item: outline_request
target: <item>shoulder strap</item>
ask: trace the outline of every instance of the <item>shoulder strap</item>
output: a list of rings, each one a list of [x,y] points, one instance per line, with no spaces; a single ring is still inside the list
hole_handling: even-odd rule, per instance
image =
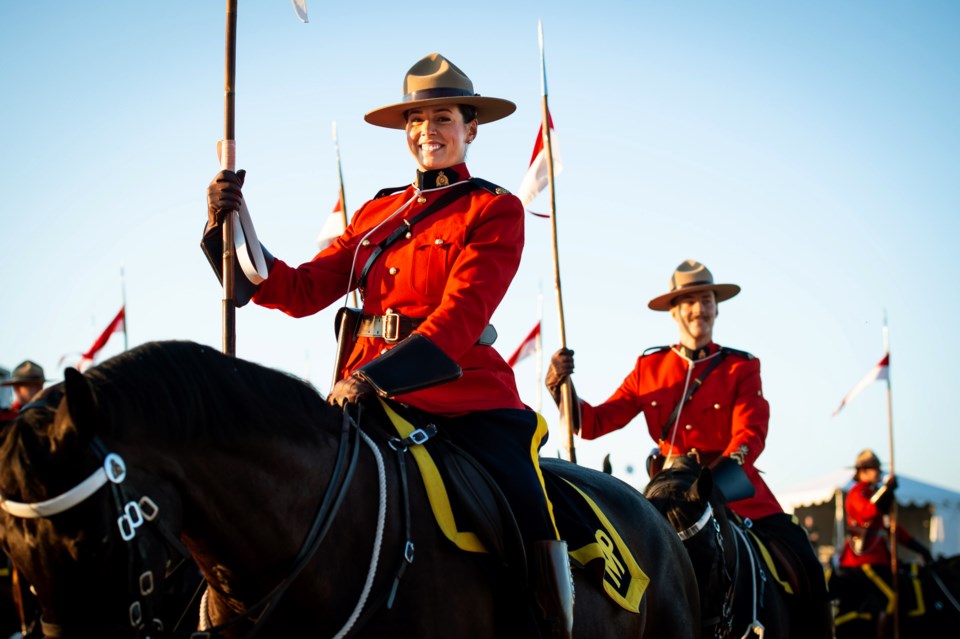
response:
[[[750,360],[755,359],[755,356],[748,352],[731,348],[723,346],[719,349],[727,354],[731,354],[740,356],[745,359]]]
[[[470,177],[469,181],[495,195],[509,194],[510,192],[506,189],[489,181],[476,177]]]
[[[365,287],[367,275],[371,267],[383,252],[387,248],[398,240],[410,230],[417,223],[433,213],[479,187],[471,181],[465,181],[460,185],[456,185],[415,216],[408,220],[404,219],[402,224],[396,228],[393,232],[378,244],[369,257],[360,274],[358,281],[358,286],[362,291]]]
[[[648,348],[642,352],[641,357],[645,357],[645,356],[658,353],[663,352],[670,349],[672,347],[664,345],[666,346],[656,346]]]
[[[669,434],[669,432],[678,415],[683,403],[690,400],[706,378],[711,372],[717,368],[730,351],[722,347],[719,352],[693,381],[686,396],[680,398],[663,427],[661,433],[660,440],[665,440]]]
[[[407,188],[406,184],[405,186],[393,187],[388,187],[380,190],[374,197],[374,199],[378,199],[384,197],[388,195],[402,191]]]

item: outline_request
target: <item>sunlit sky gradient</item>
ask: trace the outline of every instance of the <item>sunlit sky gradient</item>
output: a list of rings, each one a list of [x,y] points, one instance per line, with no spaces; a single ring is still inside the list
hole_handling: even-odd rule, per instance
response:
[[[481,94],[512,99],[519,109],[507,120],[483,126],[468,161],[474,174],[515,190],[526,170],[541,114],[537,20],[543,20],[551,108],[564,167],[555,184],[567,341],[577,354],[576,387],[595,403],[611,394],[644,348],[677,341],[670,316],[649,311],[645,302],[666,290],[671,272],[686,257],[705,262],[719,281],[741,284],[741,296],[720,305],[716,341],[758,355],[772,412],[767,448],[757,464],[777,491],[851,464],[859,449],[872,446],[888,464],[887,408],[884,384],[873,384],[833,419],[839,400],[881,357],[884,312],[889,320],[897,472],[959,490],[958,384],[953,370],[958,351],[957,237],[960,232],[960,4],[953,2],[623,2],[341,3],[310,1],[310,24],[300,24],[287,0],[240,0],[237,93],[238,165],[248,171],[245,194],[262,240],[273,253],[294,264],[308,259],[338,191],[331,123],[338,125],[348,208],[352,211],[381,188],[409,182],[415,168],[401,133],[366,125],[363,112],[399,100],[403,74],[421,56],[438,50],[467,72]],[[157,339],[189,339],[220,347],[220,290],[197,246],[205,217],[205,187],[218,168],[214,145],[223,133],[224,1],[156,2],[53,1],[0,3],[0,255],[4,290],[0,329],[0,365],[10,369],[26,357],[40,362],[53,380],[63,376],[59,361],[86,349],[121,306],[121,268],[126,282],[130,346]],[[300,321],[253,306],[238,311],[237,355],[306,377],[326,393],[332,373],[334,308]],[[508,356],[537,320],[538,293],[543,293],[545,358],[560,345],[548,222],[530,216],[522,268],[495,317],[501,354]],[[617,475],[638,486],[651,441],[642,420],[596,442],[577,442],[580,462],[597,468],[609,452]],[[524,401],[537,402],[536,362],[531,358],[516,368]],[[552,404],[542,409],[554,429],[544,454],[555,455],[562,436]],[[103,352],[111,356],[123,347],[118,335]],[[549,201],[541,195],[533,208],[546,211]]]

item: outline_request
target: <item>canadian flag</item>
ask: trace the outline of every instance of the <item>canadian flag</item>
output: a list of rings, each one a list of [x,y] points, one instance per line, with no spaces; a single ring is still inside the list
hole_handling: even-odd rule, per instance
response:
[[[527,172],[516,193],[527,210],[530,204],[548,184],[548,163],[543,134],[542,124],[538,131],[530,164]],[[547,116],[550,129],[550,136],[554,173],[559,174],[562,169],[552,117],[548,111]],[[529,211],[540,217],[548,217],[550,216]]]
[[[319,249],[322,250],[329,246],[345,231],[342,198],[338,198],[332,212],[327,219],[318,236],[317,241]]]
[[[119,332],[125,332],[125,307],[121,307],[119,312],[90,348],[82,355],[77,368],[82,371],[90,367],[94,362],[97,354],[107,343],[113,334]]]
[[[522,360],[538,352],[540,348],[541,322],[538,321],[534,327],[524,339],[520,345],[507,361],[508,365],[512,367]]]
[[[873,382],[879,380],[885,380],[889,378],[889,353],[887,353],[873,369],[862,379],[855,386],[842,400],[840,404],[833,413],[834,416],[838,414],[843,407],[848,403],[866,387]]]

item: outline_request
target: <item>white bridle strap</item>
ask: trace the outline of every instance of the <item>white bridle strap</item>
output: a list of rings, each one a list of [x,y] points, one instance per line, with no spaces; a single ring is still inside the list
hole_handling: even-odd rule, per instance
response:
[[[116,483],[122,482],[125,477],[125,464],[119,455],[111,453],[105,457],[103,465],[82,482],[66,492],[56,497],[41,502],[25,503],[7,500],[0,494],[0,508],[14,516],[22,518],[43,518],[52,516],[68,510],[82,502],[93,494],[109,481]]]
[[[679,537],[683,542],[694,536],[702,530],[703,530],[713,515],[712,506],[708,503],[704,512],[698,521],[692,526],[684,530],[678,532]]]

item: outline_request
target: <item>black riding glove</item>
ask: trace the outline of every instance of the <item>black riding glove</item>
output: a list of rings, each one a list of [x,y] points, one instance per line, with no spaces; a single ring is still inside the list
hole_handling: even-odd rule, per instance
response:
[[[877,492],[871,497],[871,501],[876,507],[879,512],[886,514],[889,512],[894,500],[894,492],[898,485],[895,476],[890,476]]]
[[[208,229],[221,224],[226,214],[239,210],[242,199],[242,188],[245,177],[245,170],[234,171],[223,170],[216,175],[207,188],[208,212]]]
[[[560,388],[563,383],[574,370],[574,351],[564,348],[560,348],[551,358],[550,365],[545,377],[545,384],[558,407],[561,401],[561,393]]]

